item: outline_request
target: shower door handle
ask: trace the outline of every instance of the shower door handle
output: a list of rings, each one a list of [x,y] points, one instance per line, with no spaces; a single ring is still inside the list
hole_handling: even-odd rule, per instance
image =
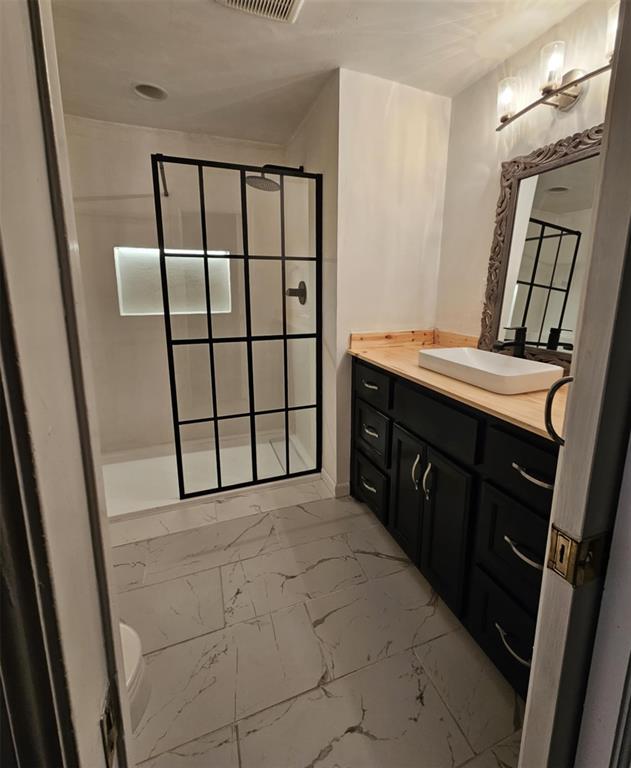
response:
[[[290,288],[285,291],[287,297],[295,297],[299,299],[299,303],[302,305],[306,304],[307,300],[307,287],[305,281],[300,281],[297,288]]]

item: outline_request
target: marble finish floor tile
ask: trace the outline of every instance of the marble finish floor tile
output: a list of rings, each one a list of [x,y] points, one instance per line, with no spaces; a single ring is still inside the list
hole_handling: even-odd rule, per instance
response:
[[[522,732],[519,730],[506,739],[477,756],[463,766],[463,768],[517,768],[519,759]]]
[[[328,538],[361,528],[372,527],[375,523],[375,517],[365,506],[348,497],[341,499],[326,499],[297,506],[277,510],[273,512],[276,522],[279,540],[282,546],[293,546],[323,538]]]
[[[136,589],[122,593],[119,600],[120,617],[137,631],[141,639],[144,654],[224,627],[224,615],[220,575],[218,568],[171,580],[166,582]]]
[[[316,635],[321,641],[330,672],[336,678],[388,656],[395,654],[454,630],[460,625],[451,612],[432,590],[427,581],[415,568],[407,568],[394,574],[306,602]]]
[[[327,678],[327,669],[304,606],[298,605],[285,610],[227,628],[156,652],[146,657],[147,669],[152,688],[149,704],[135,735],[136,761],[142,761],[230,724],[243,717],[313,688]]]
[[[513,733],[522,724],[517,721],[520,711],[519,700],[511,687],[480,648],[463,628],[425,644],[415,649],[415,653],[476,753],[481,752]]]
[[[113,548],[113,562],[119,590],[160,582],[208,569],[278,549],[280,545],[276,533],[274,516],[266,513],[213,524],[149,540]]]
[[[157,512],[129,519],[113,519],[109,524],[111,546],[119,546],[123,544],[160,537],[173,533],[203,526],[217,521],[215,502],[208,502],[200,505],[187,506],[163,512]]]
[[[384,527],[376,520],[374,525],[370,527],[362,527],[341,535],[340,538],[345,541],[358,560],[366,575],[370,578],[378,578],[401,570],[409,566],[411,561]]]
[[[344,541],[332,539],[322,539],[231,564],[222,567],[221,572],[226,618],[228,624],[258,616],[322,595],[367,581],[362,569]]]
[[[154,758],[139,764],[139,768],[239,768],[238,746],[235,727],[230,726],[177,747],[171,749]]]
[[[329,498],[331,494],[325,484],[320,479],[312,482],[305,482],[288,485],[282,485],[275,488],[269,488],[216,500],[216,512],[218,520],[224,520],[271,511]]]
[[[460,764],[472,756],[472,751],[413,653],[406,652],[387,659],[246,719],[238,725],[242,768],[297,768],[301,766],[324,768],[446,768]]]

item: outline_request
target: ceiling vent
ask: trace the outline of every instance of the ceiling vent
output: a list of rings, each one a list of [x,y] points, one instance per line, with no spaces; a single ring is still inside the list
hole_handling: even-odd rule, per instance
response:
[[[216,2],[228,7],[271,20],[289,23],[294,23],[297,18],[303,4],[305,0],[216,0]]]

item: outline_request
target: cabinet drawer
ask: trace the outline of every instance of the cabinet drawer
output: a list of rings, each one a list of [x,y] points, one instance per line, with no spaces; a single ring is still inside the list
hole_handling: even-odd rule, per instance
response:
[[[485,447],[484,464],[485,473],[499,485],[525,503],[547,515],[551,506],[557,458],[554,449],[548,451],[516,436],[493,426],[488,429]]]
[[[357,450],[354,455],[354,494],[357,499],[366,503],[382,522],[386,525],[388,514],[388,478]]]
[[[506,593],[487,575],[477,567],[472,570],[472,579],[469,606],[469,629],[480,645],[521,697],[526,699],[535,629],[535,621]]]
[[[548,524],[544,519],[487,483],[483,483],[478,521],[475,551],[475,561],[495,578],[536,617],[546,548]]]
[[[400,423],[446,453],[464,463],[472,465],[476,463],[476,451],[479,425],[477,419],[426,395],[420,390],[396,381],[394,392],[394,417]]]
[[[357,395],[380,410],[385,411],[389,411],[391,404],[391,396],[392,380],[386,373],[381,372],[355,361],[353,368],[353,374],[354,390]]]
[[[354,436],[356,445],[375,461],[379,466],[385,469],[389,466],[390,433],[391,424],[388,418],[357,398],[355,404],[355,432]]]

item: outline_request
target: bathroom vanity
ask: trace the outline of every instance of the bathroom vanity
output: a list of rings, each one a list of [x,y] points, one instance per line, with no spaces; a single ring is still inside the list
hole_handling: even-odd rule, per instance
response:
[[[351,495],[367,504],[520,695],[526,696],[558,450],[556,444],[545,435],[542,392],[509,396],[496,395],[416,366],[419,345],[410,343],[389,348],[353,349],[353,389]],[[560,421],[564,400],[556,402],[554,417]]]

